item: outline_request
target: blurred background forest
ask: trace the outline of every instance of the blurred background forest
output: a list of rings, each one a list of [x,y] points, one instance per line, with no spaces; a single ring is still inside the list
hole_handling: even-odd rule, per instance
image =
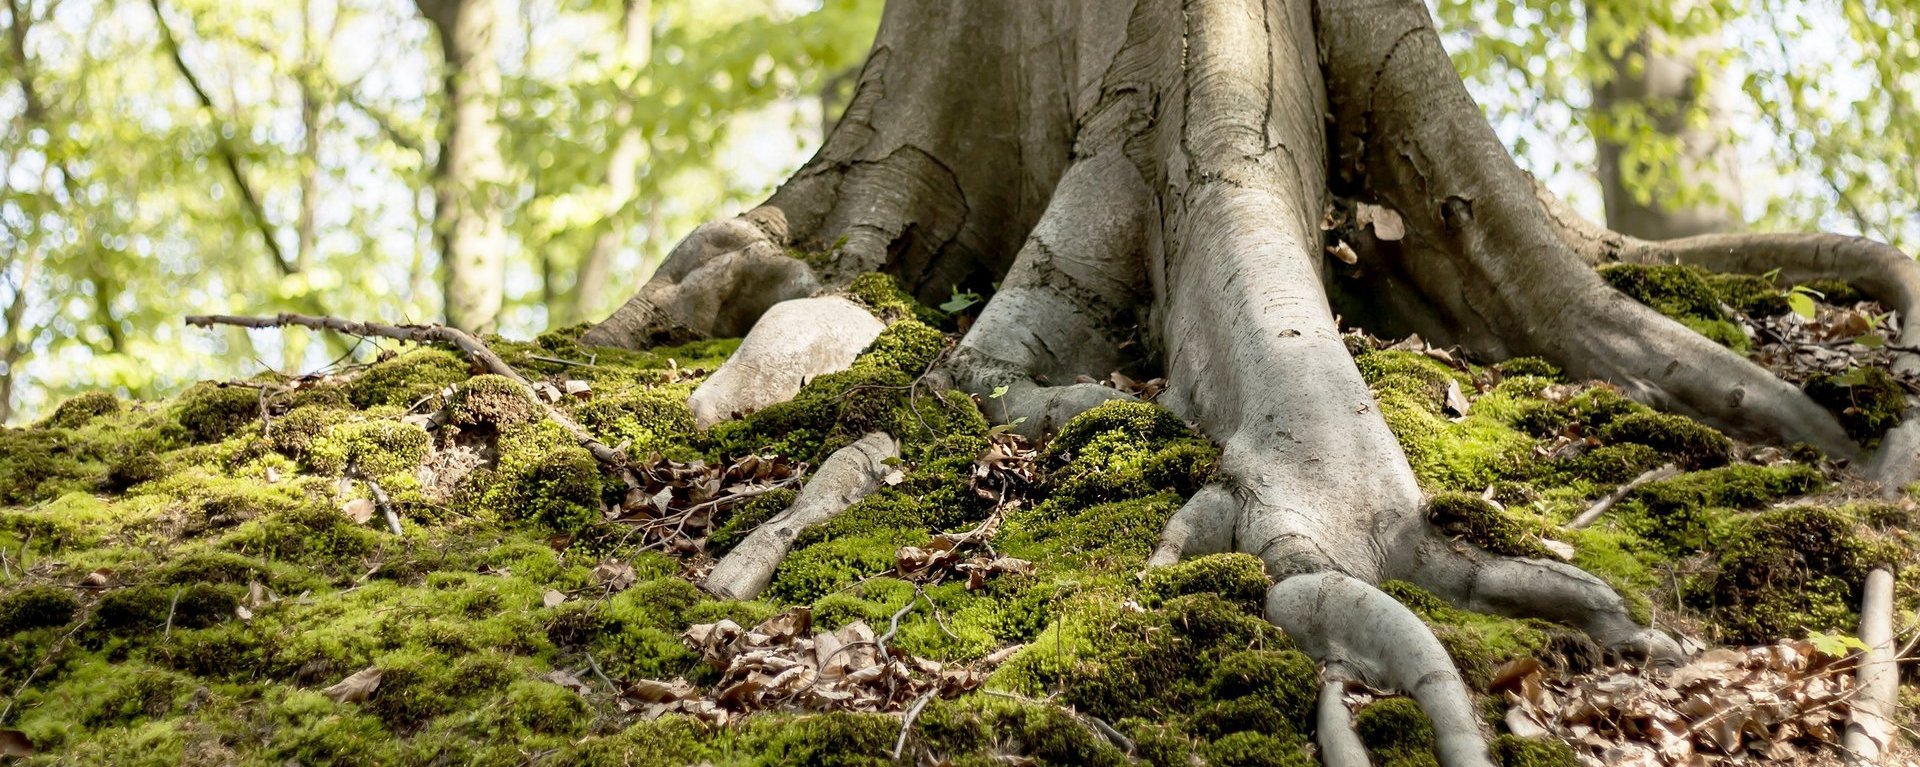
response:
[[[0,88],[0,415],[19,424],[71,392],[104,387],[132,396],[161,396],[195,380],[313,369],[358,348],[301,332],[193,331],[180,324],[184,314],[297,311],[390,321],[445,321],[520,338],[606,315],[640,284],[674,242],[700,222],[749,207],[807,158],[847,97],[878,21],[883,0],[0,0],[5,69]],[[1522,163],[1595,219],[1623,217],[1633,208],[1696,214],[1695,229],[1826,230],[1870,235],[1913,251],[1920,237],[1920,0],[1438,0],[1433,4],[1456,63]],[[1678,89],[1650,88],[1649,58],[1681,64]]]

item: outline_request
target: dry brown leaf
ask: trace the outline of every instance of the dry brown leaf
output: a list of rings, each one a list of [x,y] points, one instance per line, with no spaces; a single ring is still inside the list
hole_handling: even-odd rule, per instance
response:
[[[0,757],[30,757],[35,755],[36,751],[34,745],[27,735],[21,731],[12,729],[0,729]]]
[[[1371,225],[1377,238],[1384,241],[1397,241],[1403,239],[1406,233],[1403,219],[1398,212],[1386,207],[1365,203],[1356,203],[1356,223],[1362,226]]]
[[[377,689],[383,673],[378,667],[368,667],[349,676],[337,683],[322,690],[323,694],[337,703],[362,702],[368,699]]]
[[[342,512],[357,524],[365,524],[371,520],[376,511],[376,505],[372,500],[363,498],[355,498],[344,503],[341,508]]]
[[[543,595],[543,605],[547,608],[553,608],[558,606],[566,601],[566,595],[558,590],[549,589]]]
[[[117,586],[114,569],[102,567],[92,571],[78,582],[78,587],[90,591],[98,591]]]
[[[1343,240],[1338,240],[1334,246],[1327,247],[1326,251],[1342,262],[1349,265],[1357,264],[1359,255]]]
[[[589,695],[592,691],[591,687],[574,675],[563,670],[556,669],[545,675],[543,679],[571,690],[583,696]]]
[[[595,585],[602,585],[613,591],[622,591],[632,586],[637,581],[637,574],[631,565],[614,559],[608,559],[595,567],[590,573],[590,577]]]

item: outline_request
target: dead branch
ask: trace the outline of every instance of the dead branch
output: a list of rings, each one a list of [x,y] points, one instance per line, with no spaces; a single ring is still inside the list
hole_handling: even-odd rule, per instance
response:
[[[1680,472],[1673,464],[1667,464],[1643,473],[1602,498],[1568,524],[1569,529],[1582,529],[1590,525],[1617,503],[1636,490],[1648,484],[1675,476]]]
[[[451,345],[487,372],[507,377],[529,388],[529,398],[539,404],[546,416],[567,431],[582,448],[586,449],[606,468],[624,474],[627,468],[626,458],[621,452],[593,438],[585,428],[531,391],[531,383],[477,337],[459,329],[441,325],[392,325],[348,320],[336,317],[282,313],[273,317],[254,317],[223,315],[190,316],[184,319],[189,326],[204,328],[221,325],[260,329],[296,326],[360,337],[380,337],[418,343],[441,343]]]

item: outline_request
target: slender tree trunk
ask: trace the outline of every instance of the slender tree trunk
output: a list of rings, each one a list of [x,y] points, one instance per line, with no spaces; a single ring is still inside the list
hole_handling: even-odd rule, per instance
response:
[[[1669,182],[1654,190],[1651,199],[1643,200],[1635,190],[1646,185],[1647,166],[1630,144],[1601,136],[1597,142],[1598,176],[1603,190],[1608,228],[1638,238],[1660,240],[1740,229],[1742,196],[1735,147],[1730,144],[1731,133],[1721,73],[1702,68],[1719,46],[1706,36],[1677,40],[1653,30],[1628,47],[1622,56],[1610,58],[1611,70],[1603,81],[1595,83],[1593,107],[1601,125],[1619,126],[1625,114],[1645,115],[1659,143],[1671,143],[1679,152],[1665,176]],[[1674,204],[1671,190],[1704,188],[1712,198],[1689,204]],[[1590,5],[1589,15],[1607,12],[1596,5]],[[1692,118],[1704,113],[1704,122]]]
[[[611,120],[618,137],[607,167],[607,206],[597,233],[577,273],[570,310],[562,325],[579,322],[600,308],[606,299],[615,255],[624,241],[632,221],[630,208],[634,205],[646,150],[644,139],[634,122],[635,87],[651,56],[651,0],[625,0],[622,7],[617,77],[629,78],[621,90],[621,100],[615,106]]]
[[[507,171],[501,153],[503,132],[497,116],[503,88],[497,55],[497,26],[503,15],[502,0],[418,0],[419,9],[437,31],[444,57],[444,99],[439,157],[433,176],[435,199],[434,235],[442,261],[441,268],[446,322],[451,325],[476,332],[490,332],[496,325],[503,305],[506,238],[500,198]]]

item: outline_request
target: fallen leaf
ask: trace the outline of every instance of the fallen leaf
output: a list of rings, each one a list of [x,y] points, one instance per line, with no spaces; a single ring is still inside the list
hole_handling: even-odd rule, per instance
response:
[[[35,747],[29,738],[21,731],[10,729],[0,729],[0,757],[30,757],[36,754]]]
[[[78,583],[79,588],[92,591],[98,591],[113,587],[116,583],[114,576],[114,571],[110,568],[102,567],[91,572]]]
[[[553,608],[558,606],[566,601],[566,595],[558,590],[549,589],[543,595],[543,603],[546,608]]]
[[[374,502],[368,499],[357,498],[347,501],[342,507],[342,512],[357,524],[365,524],[371,520],[376,510]]]
[[[1464,393],[1458,381],[1449,379],[1448,387],[1445,394],[1445,408],[1457,416],[1466,416],[1471,408],[1471,402]]]
[[[633,585],[637,579],[637,574],[632,566],[614,559],[609,559],[596,566],[589,574],[594,584],[606,586],[613,591],[621,591]]]
[[[567,380],[565,383],[565,391],[567,395],[584,400],[592,398],[593,394],[591,386],[588,382],[581,380]]]
[[[565,671],[556,669],[550,672],[543,677],[547,681],[571,690],[583,696],[588,695],[592,692],[591,687],[572,674]]]
[[[383,673],[378,667],[368,667],[349,676],[337,683],[320,691],[325,695],[337,703],[360,702],[367,700],[377,689]]]
[[[1356,252],[1344,241],[1336,241],[1336,245],[1326,248],[1327,252],[1346,264],[1351,265],[1357,264],[1358,256]]]

